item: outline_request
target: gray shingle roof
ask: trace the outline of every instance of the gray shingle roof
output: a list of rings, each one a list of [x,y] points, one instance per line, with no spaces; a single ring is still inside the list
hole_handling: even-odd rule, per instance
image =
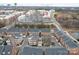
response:
[[[46,54],[49,55],[67,55],[68,54],[68,50],[64,48],[49,48],[46,50]]]
[[[74,48],[79,47],[76,43],[63,32],[58,30],[59,29],[55,29],[56,34],[57,34],[61,37],[62,37],[64,41],[70,48]]]
[[[25,55],[42,55],[42,49],[38,48],[26,47],[24,47],[23,50],[24,51],[20,54]]]
[[[0,44],[0,53],[1,55],[2,46]]]
[[[6,46],[2,46],[1,53],[3,55],[10,55],[11,53],[11,46],[9,45],[4,45]]]

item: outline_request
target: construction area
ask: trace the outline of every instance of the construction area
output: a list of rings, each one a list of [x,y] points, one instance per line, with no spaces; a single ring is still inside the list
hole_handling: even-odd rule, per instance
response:
[[[79,14],[78,12],[79,10],[75,10],[67,9],[69,10],[64,10],[60,8],[60,9],[51,8],[47,9],[43,8],[45,9],[36,8],[19,7],[18,7],[14,9],[13,7],[13,9],[8,7],[9,8],[4,8],[0,9],[0,55],[79,55],[79,29],[78,31],[79,27],[78,23],[79,21]]]

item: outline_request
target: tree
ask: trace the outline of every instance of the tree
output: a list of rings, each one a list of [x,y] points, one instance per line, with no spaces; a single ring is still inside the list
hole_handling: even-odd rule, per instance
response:
[[[7,4],[7,6],[10,6],[10,4]]]
[[[14,3],[15,6],[17,6],[17,3]]]
[[[16,10],[17,3],[14,3],[15,9]]]

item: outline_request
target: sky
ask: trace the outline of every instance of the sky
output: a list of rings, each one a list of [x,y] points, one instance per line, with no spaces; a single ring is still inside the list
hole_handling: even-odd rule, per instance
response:
[[[15,5],[12,3],[17,3],[18,6],[77,6],[78,8],[79,4],[79,0],[0,0],[0,5],[4,5],[8,4]]]

